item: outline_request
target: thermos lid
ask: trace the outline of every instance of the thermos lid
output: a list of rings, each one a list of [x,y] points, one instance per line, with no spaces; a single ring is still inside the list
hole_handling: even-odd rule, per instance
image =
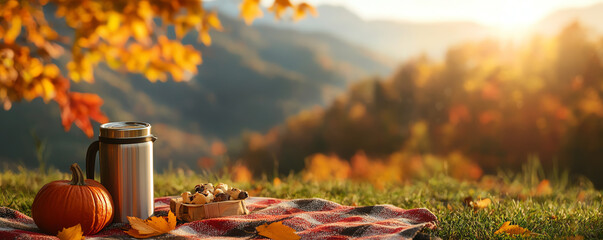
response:
[[[100,137],[111,138],[136,138],[140,137],[151,136],[151,126],[149,123],[141,122],[111,122],[109,123],[105,123],[100,126]]]

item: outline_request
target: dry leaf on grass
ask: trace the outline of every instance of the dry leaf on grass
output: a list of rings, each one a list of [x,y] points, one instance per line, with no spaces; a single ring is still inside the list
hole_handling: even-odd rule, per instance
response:
[[[463,199],[463,203],[467,206],[471,207],[475,210],[483,209],[486,208],[492,204],[492,200],[488,198],[477,200],[474,201],[472,197],[467,197]]]
[[[535,236],[539,235],[517,225],[510,225],[510,221],[508,221],[504,223],[503,224],[494,234],[499,234],[506,233],[512,235],[531,236]]]
[[[162,217],[151,217],[147,220],[143,220],[139,218],[133,217],[128,217],[132,229],[125,231],[128,235],[138,238],[146,238],[160,235],[168,232],[176,228],[176,218],[174,214],[170,211],[168,214],[167,220]]]
[[[255,227],[259,235],[275,240],[297,240],[301,237],[295,233],[295,230],[287,226],[283,225],[281,221],[276,222],[269,224],[265,224]]]
[[[78,240],[85,239],[85,237],[83,237],[83,234],[80,223],[76,225],[68,228],[64,228],[60,231],[58,233],[57,237],[61,240]]]
[[[550,184],[549,180],[545,180],[542,180],[536,188],[534,195],[537,196],[544,196],[549,195],[553,193],[553,190]]]
[[[471,202],[471,205],[474,209],[475,210],[483,209],[487,207],[492,203],[491,199],[487,198]]]

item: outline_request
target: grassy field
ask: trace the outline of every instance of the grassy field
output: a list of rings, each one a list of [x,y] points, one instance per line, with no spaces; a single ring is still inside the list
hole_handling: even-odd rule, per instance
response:
[[[532,170],[519,173],[501,173],[495,176],[485,176],[478,182],[464,182],[452,179],[443,174],[427,179],[423,179],[396,185],[386,185],[386,189],[376,189],[369,183],[350,180],[316,183],[302,181],[300,175],[292,175],[280,178],[280,183],[266,177],[249,182],[232,183],[227,175],[219,176],[208,174],[202,174],[178,169],[162,173],[155,173],[155,196],[177,195],[186,190],[190,191],[195,184],[208,181],[230,183],[250,191],[253,196],[260,196],[282,198],[300,198],[319,197],[347,205],[363,206],[381,204],[390,204],[403,208],[428,208],[438,217],[439,222],[437,230],[425,230],[425,234],[446,239],[517,239],[505,234],[493,234],[506,220],[541,235],[529,237],[537,239],[603,239],[603,192],[594,189],[588,180],[577,180],[570,184],[561,177],[552,178],[549,186],[540,186],[542,178]],[[56,170],[50,170],[45,173],[21,168],[15,171],[4,170],[0,174],[0,206],[9,207],[30,215],[30,208],[37,190],[50,181],[70,178],[70,174],[62,173]],[[493,202],[485,208],[477,210],[463,202],[466,197],[478,198],[490,198]]]

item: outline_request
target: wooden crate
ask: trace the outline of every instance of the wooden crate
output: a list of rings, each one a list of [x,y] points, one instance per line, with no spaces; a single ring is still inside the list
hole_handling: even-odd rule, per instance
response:
[[[175,213],[176,216],[179,220],[188,221],[188,222],[197,220],[220,217],[236,215],[245,215],[250,214],[245,204],[245,200],[233,200],[203,204],[191,204],[183,203],[181,197],[178,198],[174,198],[170,200],[170,207],[171,211]]]

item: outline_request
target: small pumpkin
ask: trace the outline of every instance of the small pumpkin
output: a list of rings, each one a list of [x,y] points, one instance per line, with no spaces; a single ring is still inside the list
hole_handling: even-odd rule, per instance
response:
[[[108,191],[98,182],[91,179],[85,179],[82,171],[78,165],[75,163],[71,165],[72,177],[71,181],[65,180],[54,181],[47,184],[42,187],[37,194],[32,205],[32,216],[37,226],[44,232],[49,234],[56,235],[60,230],[80,224],[84,235],[88,235],[97,233],[113,220],[113,204],[112,199]]]

